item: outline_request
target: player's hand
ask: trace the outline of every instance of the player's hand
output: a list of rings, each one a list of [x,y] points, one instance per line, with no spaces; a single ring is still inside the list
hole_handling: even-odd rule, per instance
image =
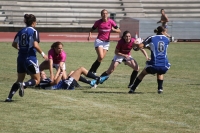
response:
[[[42,57],[46,60],[48,60],[48,59],[47,55],[45,55]]]
[[[88,36],[87,40],[90,41],[90,38],[92,37]]]

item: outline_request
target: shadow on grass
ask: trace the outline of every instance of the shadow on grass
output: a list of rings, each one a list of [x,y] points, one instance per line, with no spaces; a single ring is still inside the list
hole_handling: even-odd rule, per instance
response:
[[[189,85],[200,85],[200,84],[186,84]]]
[[[107,94],[105,93],[112,94],[127,94],[131,95],[140,94],[145,94],[141,92],[136,92],[132,94],[130,94],[127,92],[115,92],[101,91],[96,92],[98,91],[83,91],[83,93],[94,93],[98,94],[96,93],[101,94]]]

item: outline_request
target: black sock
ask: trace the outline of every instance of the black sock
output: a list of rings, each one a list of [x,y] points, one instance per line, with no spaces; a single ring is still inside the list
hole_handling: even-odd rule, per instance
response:
[[[24,82],[25,86],[32,86],[36,85],[36,81],[33,79],[28,80],[30,81]]]
[[[89,71],[95,73],[96,73],[97,70],[101,63],[102,62],[100,62],[97,60],[96,60],[91,67]]]
[[[132,87],[130,88],[133,90],[135,90],[138,85],[139,85],[142,80],[141,80],[138,78],[137,77]]]
[[[104,76],[108,76],[109,74],[106,73],[106,71],[100,75],[102,76],[100,77]]]
[[[135,80],[136,76],[137,78],[138,71],[136,71],[134,70],[131,75],[130,79],[129,86],[132,85]]]
[[[158,87],[158,89],[163,89],[162,84],[163,86],[163,80],[161,80],[157,79]]]
[[[16,83],[15,82],[12,86],[12,87],[9,93],[8,98],[12,99],[13,95],[17,92],[18,88],[18,84]]]
[[[79,81],[89,84],[90,84],[90,81],[85,78],[81,76],[80,75]]]
[[[92,73],[92,72],[88,71],[88,74],[85,76],[93,79],[97,79],[100,78]]]

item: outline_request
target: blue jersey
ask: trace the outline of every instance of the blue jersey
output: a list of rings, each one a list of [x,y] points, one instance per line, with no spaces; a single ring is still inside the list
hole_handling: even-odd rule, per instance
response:
[[[160,34],[162,35],[157,35],[151,36],[147,38],[143,41],[143,45],[144,43],[145,47],[149,47],[151,51],[151,59],[152,60],[148,61],[148,65],[149,65],[157,67],[168,67],[166,68],[170,67],[170,63],[168,62],[167,53],[168,46],[170,42],[168,38],[164,35]]]
[[[14,42],[18,43],[19,49],[19,53],[18,51],[19,56],[25,57],[34,56],[36,57],[36,50],[33,46],[35,40],[36,41],[39,43],[40,41],[39,37],[39,33],[32,27],[26,27],[22,29],[21,29],[16,35],[14,39]]]
[[[70,79],[64,80],[59,81],[59,83],[55,85],[52,86],[51,83],[52,82],[50,78],[46,78],[48,79],[41,80],[38,86],[35,87],[39,87],[43,89],[60,90],[58,89],[73,90],[75,87],[76,80],[72,79],[68,78]]]

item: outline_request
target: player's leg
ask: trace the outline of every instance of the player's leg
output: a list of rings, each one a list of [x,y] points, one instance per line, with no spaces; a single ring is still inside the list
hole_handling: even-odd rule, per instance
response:
[[[94,45],[95,45],[95,49],[98,57],[97,58],[97,59],[92,65],[89,71],[95,73],[96,73],[97,70],[101,63],[101,62],[104,58],[108,50],[110,44],[108,43],[110,42],[104,42],[98,39],[96,39]]]
[[[90,72],[86,69],[83,67],[81,67],[79,68],[72,73],[70,77],[73,77],[77,82],[79,79],[81,74],[85,75],[87,77],[94,79],[98,79],[99,77],[95,75],[91,72]]]
[[[129,88],[131,88],[133,85],[133,83],[135,80],[139,71],[139,67],[137,63],[134,59],[130,58],[132,59],[125,62],[126,64],[127,65],[133,69],[133,71],[130,77],[130,81],[128,87]]]
[[[49,61],[46,61],[46,60],[42,62],[39,66],[40,71],[46,70],[49,69]]]
[[[164,78],[163,74],[157,74],[157,78],[158,90],[158,94],[161,94],[163,91],[163,80]]]
[[[26,74],[24,73],[18,73],[18,77],[17,80],[12,86],[7,98],[5,101],[6,102],[12,102],[12,98],[19,88],[19,82],[23,82],[24,79]]]
[[[134,93],[135,90],[145,76],[146,75],[149,73],[145,70],[147,69],[143,69],[143,70],[136,79],[133,84],[133,85],[130,90],[129,93]]]

